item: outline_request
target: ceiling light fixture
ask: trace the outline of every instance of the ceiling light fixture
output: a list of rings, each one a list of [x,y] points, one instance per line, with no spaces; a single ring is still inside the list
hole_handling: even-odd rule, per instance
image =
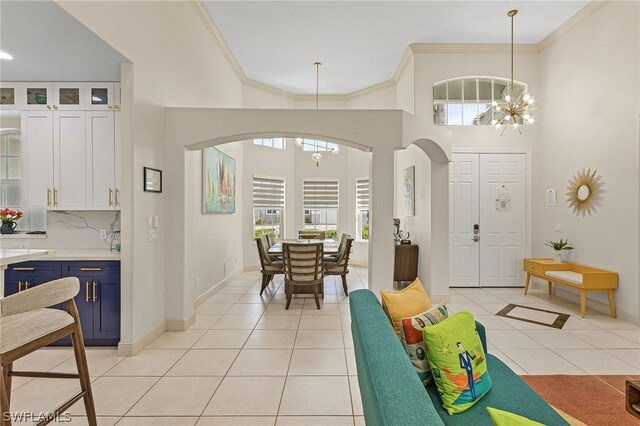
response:
[[[13,60],[14,58],[12,55],[3,51],[0,51],[0,59],[7,60]]]
[[[318,168],[319,163],[322,159],[322,155],[319,151],[319,145],[318,140],[314,140],[310,143],[306,141],[302,138],[299,137],[295,139],[295,145],[298,147],[303,147],[305,144],[313,146],[315,152],[310,156],[315,163]],[[314,65],[316,68],[316,110],[320,109],[319,108],[319,67],[321,66],[321,62],[315,62]],[[329,151],[337,155],[339,152],[339,147],[336,145],[331,148],[324,148],[324,150]]]
[[[514,79],[513,80],[514,60],[514,17],[519,11],[514,9],[509,11],[507,14],[511,19],[511,78],[507,93],[503,101],[493,101],[494,120],[490,123],[500,130],[502,135],[507,126],[511,126],[522,135],[521,127],[528,124],[529,125],[534,123],[534,119],[532,113],[534,109],[530,106],[534,103],[534,98],[524,91],[518,96],[517,100],[513,99]]]

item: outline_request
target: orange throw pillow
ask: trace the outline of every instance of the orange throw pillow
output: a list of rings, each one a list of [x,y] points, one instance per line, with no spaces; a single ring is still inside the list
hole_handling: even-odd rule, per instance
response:
[[[426,311],[432,307],[430,300],[420,280],[417,277],[414,282],[404,289],[396,292],[380,291],[382,302],[382,306],[384,311],[389,318],[399,338],[400,336],[400,326],[403,318],[411,317]]]

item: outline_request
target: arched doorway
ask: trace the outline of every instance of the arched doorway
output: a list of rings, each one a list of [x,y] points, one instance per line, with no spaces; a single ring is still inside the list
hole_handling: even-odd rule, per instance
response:
[[[444,181],[440,178],[449,161],[450,149],[443,134],[441,143],[434,137],[425,137],[432,130],[424,121],[401,110],[292,110],[169,108],[167,112],[167,155],[176,162],[167,172],[167,194],[171,201],[186,206],[192,205],[193,191],[188,191],[186,185],[194,179],[184,159],[185,152],[235,141],[274,136],[316,138],[334,142],[373,153],[370,169],[371,193],[369,256],[369,288],[376,292],[392,288],[393,259],[392,220],[394,216],[394,151],[416,143],[437,166],[432,168],[436,176],[431,179],[432,185],[443,186],[436,192],[439,200],[432,213],[433,220],[427,226],[444,229],[444,241],[438,231],[429,243],[440,245],[438,261],[432,263],[425,282],[428,290],[434,280],[448,276],[448,173],[444,172]],[[184,318],[192,313],[194,296],[191,283],[194,279],[190,274],[189,262],[192,257],[191,248],[187,240],[195,230],[183,208],[175,218],[174,226],[168,232],[170,256],[175,263],[167,274],[169,284],[167,299],[173,301],[166,314],[174,318]]]

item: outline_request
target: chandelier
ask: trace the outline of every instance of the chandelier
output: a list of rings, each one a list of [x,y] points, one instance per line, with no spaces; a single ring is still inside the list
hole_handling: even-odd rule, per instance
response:
[[[320,151],[319,142],[318,140],[309,141],[302,138],[295,138],[295,145],[299,147],[305,146],[305,145],[313,147],[314,152],[312,153],[311,158],[316,164],[317,168],[319,165],[319,163],[322,159],[322,154],[318,151]],[[319,108],[319,67],[321,66],[321,62],[315,62],[314,65],[316,68],[316,110],[320,109]],[[339,152],[339,147],[334,145],[331,149],[325,146],[324,151],[329,151],[337,155]]]
[[[494,118],[491,123],[497,129],[502,130],[500,134],[502,135],[507,126],[511,126],[522,135],[521,126],[534,123],[534,119],[532,113],[534,109],[532,106],[535,100],[528,93],[522,92],[517,99],[513,98],[514,81],[513,77],[514,61],[514,26],[513,19],[519,10],[510,10],[507,14],[511,19],[511,79],[508,88],[507,94],[503,101],[492,101],[494,114]]]

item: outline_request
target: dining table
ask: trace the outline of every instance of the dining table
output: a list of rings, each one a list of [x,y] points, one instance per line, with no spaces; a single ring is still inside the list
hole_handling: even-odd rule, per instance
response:
[[[337,255],[338,251],[338,244],[335,240],[331,239],[320,240],[316,239],[291,239],[289,240],[283,240],[276,242],[273,246],[269,248],[268,253],[270,255],[283,255],[282,243],[308,244],[323,242],[323,250],[325,255]]]

